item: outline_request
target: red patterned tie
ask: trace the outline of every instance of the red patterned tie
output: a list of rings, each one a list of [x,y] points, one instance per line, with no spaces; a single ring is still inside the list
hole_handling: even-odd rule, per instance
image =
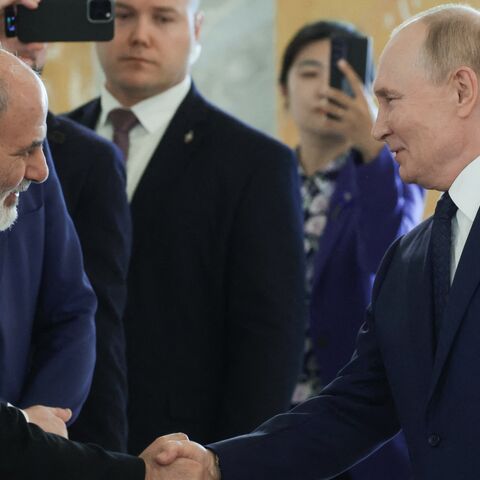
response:
[[[113,127],[113,142],[123,151],[125,162],[128,158],[129,148],[129,135],[130,131],[138,122],[136,115],[129,109],[117,108],[109,112],[108,117]]]

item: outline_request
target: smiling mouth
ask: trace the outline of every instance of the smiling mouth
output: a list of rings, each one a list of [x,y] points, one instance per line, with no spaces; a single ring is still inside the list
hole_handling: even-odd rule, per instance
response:
[[[391,149],[392,156],[395,158],[397,157],[398,153],[402,152],[405,149],[401,148],[397,148],[399,149]]]

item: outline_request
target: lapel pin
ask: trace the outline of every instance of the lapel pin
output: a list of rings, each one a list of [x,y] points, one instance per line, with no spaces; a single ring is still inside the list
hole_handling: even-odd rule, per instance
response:
[[[195,131],[191,130],[187,132],[184,137],[184,143],[188,144],[192,142],[194,138],[194,132]]]

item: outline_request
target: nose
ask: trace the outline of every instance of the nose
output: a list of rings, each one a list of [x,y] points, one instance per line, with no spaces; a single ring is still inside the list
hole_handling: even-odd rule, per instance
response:
[[[373,125],[371,134],[375,140],[380,141],[385,141],[387,137],[391,134],[391,130],[388,122],[381,108],[379,108],[376,119]]]
[[[132,24],[131,31],[130,30],[129,40],[132,45],[148,45],[150,36],[149,35],[149,30],[148,19],[142,16],[138,16]]]
[[[42,183],[48,178],[49,172],[44,153],[42,148],[38,148],[33,152],[29,155],[26,161],[25,178],[30,181],[37,183]]]

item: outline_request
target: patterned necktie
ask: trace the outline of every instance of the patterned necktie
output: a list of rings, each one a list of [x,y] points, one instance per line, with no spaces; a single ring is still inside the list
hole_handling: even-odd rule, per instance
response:
[[[433,286],[435,317],[435,330],[437,339],[442,326],[444,312],[448,297],[450,286],[451,248],[451,220],[457,209],[447,191],[437,203],[433,219],[431,238],[432,246],[433,276]]]
[[[107,115],[113,127],[113,142],[123,151],[125,162],[128,158],[129,146],[129,134],[131,130],[138,122],[136,115],[131,110],[120,108],[115,108]]]

